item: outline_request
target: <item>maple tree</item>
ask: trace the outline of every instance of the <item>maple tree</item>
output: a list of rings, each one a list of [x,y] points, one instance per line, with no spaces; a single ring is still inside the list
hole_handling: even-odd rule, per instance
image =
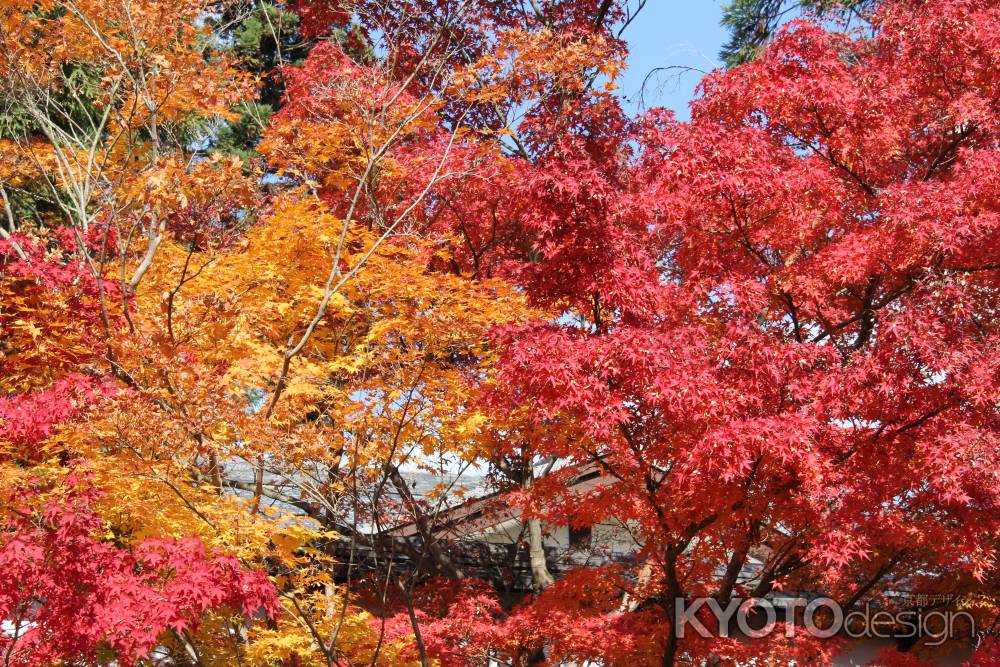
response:
[[[864,17],[863,30],[829,30],[828,13],[774,30],[783,3],[733,3],[733,60],[755,60],[705,77],[687,123],[660,109],[630,118],[614,92],[628,53],[622,36],[637,8],[614,0],[217,3],[200,0],[7,0],[0,5],[2,115],[0,274],[0,617],[15,629],[0,640],[8,664],[484,665],[495,659],[514,664],[743,664],[751,660],[821,664],[843,649],[843,642],[781,632],[752,641],[672,634],[676,599],[748,597],[786,591],[829,596],[849,610],[864,603],[897,604],[894,593],[942,594],[983,628],[996,627],[1000,498],[997,429],[997,151],[1000,12],[986,0],[802,3]],[[515,602],[495,591],[441,533],[448,507],[461,500],[461,472],[483,468],[521,523],[531,591]],[[545,555],[546,531],[613,523],[635,539],[632,560],[580,566],[556,578]],[[933,658],[919,637],[879,656],[889,666]],[[573,481],[590,465],[602,482],[580,494]],[[412,469],[443,480],[427,493],[413,488]],[[986,641],[970,664],[992,664],[997,644]]]
[[[670,620],[675,597],[726,599],[739,587],[754,597],[776,589],[820,592],[849,608],[892,590],[942,590],[976,597],[995,587],[998,484],[996,462],[996,216],[992,196],[995,153],[995,8],[989,2],[915,3],[886,3],[871,17],[873,37],[828,32],[810,22],[794,22],[751,64],[707,77],[687,125],[656,111],[621,133],[589,132],[556,155],[541,179],[565,178],[571,186],[538,188],[523,220],[555,248],[522,269],[541,280],[524,283],[534,300],[559,300],[576,318],[507,330],[502,386],[513,404],[534,403],[539,424],[573,423],[582,440],[551,453],[600,465],[614,482],[582,499],[560,493],[558,477],[530,509],[553,519],[571,508],[592,521],[613,517],[636,525],[650,574],[632,579],[608,573],[639,598],[637,630],[654,610]],[[660,622],[662,664],[711,659],[729,661],[764,655],[809,662],[830,651],[804,638],[794,644],[675,638]],[[738,576],[752,553],[763,563],[748,584]],[[573,222],[547,213],[558,206],[575,211]],[[566,266],[565,254],[580,262],[580,274]],[[989,626],[994,611],[987,604],[980,621]]]
[[[92,510],[96,490],[71,475],[64,495],[45,500],[37,517],[18,511],[17,504],[31,503],[38,491],[34,489],[17,489],[14,525],[7,526],[0,551],[5,580],[0,612],[13,627],[0,644],[7,665],[40,665],[68,658],[93,660],[103,651],[112,651],[125,665],[149,652],[166,630],[191,653],[198,651],[188,640],[188,632],[208,608],[229,608],[228,619],[275,613],[276,600],[270,583],[262,572],[245,572],[233,557],[208,558],[197,539],[177,540],[145,539],[128,551],[94,538],[103,531],[103,520]]]

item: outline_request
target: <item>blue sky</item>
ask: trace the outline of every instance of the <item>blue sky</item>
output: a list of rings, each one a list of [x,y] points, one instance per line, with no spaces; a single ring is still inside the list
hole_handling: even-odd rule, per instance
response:
[[[626,108],[632,111],[638,110],[638,96],[644,77],[656,67],[678,66],[691,67],[707,71],[719,66],[718,51],[729,35],[719,24],[724,0],[647,0],[646,6],[623,35],[630,45],[629,66],[620,85],[619,93],[627,100]],[[645,107],[664,106],[675,110],[679,118],[685,119],[689,116],[687,106],[701,77],[699,73],[674,70],[660,73],[658,79],[651,78],[646,88]]]

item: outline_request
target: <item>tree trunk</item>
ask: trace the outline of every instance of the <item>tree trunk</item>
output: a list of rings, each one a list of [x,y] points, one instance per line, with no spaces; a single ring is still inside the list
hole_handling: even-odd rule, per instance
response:
[[[527,520],[530,564],[534,591],[536,596],[555,581],[547,567],[545,556],[541,524],[537,518],[531,518]]]
[[[547,567],[545,556],[542,528],[540,520],[536,518],[528,518],[526,522],[528,534],[529,558],[534,592],[536,596],[553,583],[554,579]],[[529,464],[524,474],[524,488],[530,491],[533,485],[534,473]]]

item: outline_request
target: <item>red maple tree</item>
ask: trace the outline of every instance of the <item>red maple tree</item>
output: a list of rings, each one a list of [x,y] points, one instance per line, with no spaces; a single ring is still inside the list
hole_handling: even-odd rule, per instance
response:
[[[0,616],[6,622],[0,645],[6,664],[27,666],[81,660],[96,662],[112,654],[122,665],[146,657],[168,631],[181,640],[208,610],[227,610],[235,617],[246,619],[278,613],[276,593],[265,573],[246,571],[233,557],[209,555],[197,538],[174,540],[148,538],[127,549],[106,538],[104,521],[92,507],[99,495],[83,474],[73,473],[65,484],[33,511],[31,504],[46,489],[23,487],[13,521],[0,532],[0,568],[3,584],[0,588]]]
[[[533,424],[544,433],[569,429],[575,438],[539,439],[535,452],[599,465],[612,482],[584,497],[565,494],[558,476],[540,484],[524,505],[550,522],[626,521],[641,538],[642,576],[605,575],[636,597],[635,615],[658,613],[661,663],[771,655],[811,662],[828,649],[807,642],[677,639],[668,630],[676,598],[758,596],[780,589],[826,595],[850,609],[893,591],[975,597],[995,587],[1000,488],[998,422],[1000,258],[1000,86],[1000,11],[992,2],[885,2],[871,19],[871,34],[832,33],[806,20],[786,27],[755,62],[705,78],[688,124],[657,110],[633,122],[619,121],[607,101],[580,100],[555,123],[560,131],[518,181],[519,228],[533,239],[534,256],[510,270],[536,302],[565,308],[566,316],[503,330],[504,357],[499,392],[509,406],[538,405]],[[562,630],[556,626],[538,641],[559,643]],[[739,576],[755,561],[753,578]]]

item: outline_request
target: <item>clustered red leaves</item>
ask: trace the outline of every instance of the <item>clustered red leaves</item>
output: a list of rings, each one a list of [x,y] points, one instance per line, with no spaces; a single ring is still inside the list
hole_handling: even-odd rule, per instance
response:
[[[100,384],[93,378],[77,374],[69,374],[57,380],[44,390],[7,397],[0,397],[0,411],[3,415],[3,421],[0,425],[0,440],[10,443],[12,451],[27,452],[54,433],[57,427],[71,420],[88,404],[100,400],[113,388],[109,385]]]
[[[93,660],[101,653],[111,649],[121,664],[131,664],[155,647],[164,631],[182,632],[197,624],[200,616],[209,609],[227,609],[250,618],[278,612],[274,589],[264,573],[245,571],[233,557],[207,554],[198,539],[144,539],[128,550],[104,538],[105,523],[92,507],[99,495],[85,475],[73,473],[56,496],[48,497],[37,510],[30,505],[43,490],[23,487],[15,517],[0,535],[0,566],[4,584],[0,593],[0,614],[5,620],[5,632],[0,638],[0,648],[11,665],[51,664],[67,658]]]

